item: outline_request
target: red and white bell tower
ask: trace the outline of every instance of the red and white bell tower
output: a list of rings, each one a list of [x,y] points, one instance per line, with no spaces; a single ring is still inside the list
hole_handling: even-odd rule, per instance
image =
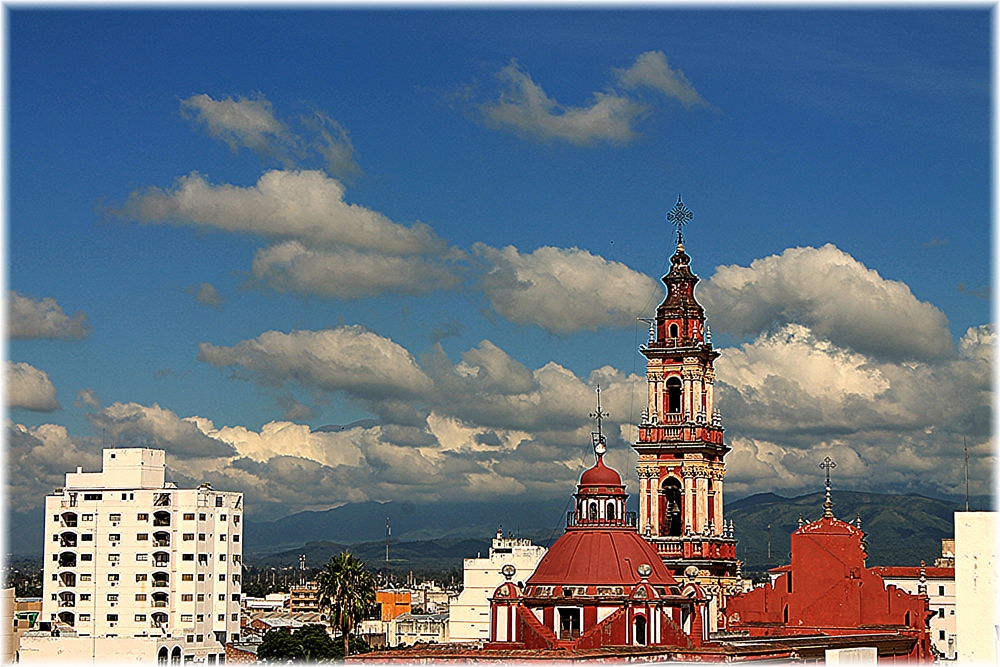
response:
[[[664,563],[675,576],[698,572],[698,581],[708,593],[721,597],[738,591],[740,585],[733,527],[724,521],[723,510],[724,457],[730,449],[724,442],[721,415],[714,403],[715,373],[713,363],[720,353],[713,349],[703,307],[695,299],[696,275],[689,269],[690,257],[685,253],[681,227],[693,217],[680,198],[666,218],[677,227],[677,245],[668,274],[662,278],[668,291],[650,323],[649,341],[639,349],[647,359],[647,404],[641,415],[638,437],[634,447],[638,455],[639,497],[639,530],[656,548]]]

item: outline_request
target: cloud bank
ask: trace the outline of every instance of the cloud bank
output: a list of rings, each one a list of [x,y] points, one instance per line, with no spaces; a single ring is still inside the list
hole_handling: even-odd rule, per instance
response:
[[[6,385],[8,406],[12,408],[20,408],[40,412],[51,412],[61,409],[56,397],[56,390],[47,373],[23,362],[6,361]]]
[[[66,315],[55,299],[50,297],[37,300],[13,291],[8,291],[8,334],[11,339],[35,339],[44,338],[48,339],[79,340],[87,337],[90,333],[85,312],[79,312],[70,317]]]

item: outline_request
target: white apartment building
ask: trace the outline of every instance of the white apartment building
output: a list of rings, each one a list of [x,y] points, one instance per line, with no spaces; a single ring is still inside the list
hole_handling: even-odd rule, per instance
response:
[[[1000,534],[1000,512],[955,512],[954,517],[955,530],[956,620],[958,651],[958,663],[962,665],[995,665],[1000,663],[1000,602],[997,597],[1000,590],[1000,560],[998,556],[998,538]]]
[[[452,601],[449,608],[448,633],[450,642],[478,642],[489,641],[490,611],[489,599],[500,584],[506,580],[500,569],[509,564],[516,568],[510,580],[520,584],[529,578],[547,551],[545,547],[534,545],[528,539],[504,537],[501,528],[493,539],[488,557],[463,559],[463,590],[456,600]]]
[[[957,656],[956,610],[955,585],[955,569],[951,567],[913,567],[877,566],[869,568],[881,576],[886,586],[890,584],[915,595],[924,593],[928,596],[930,610],[933,614],[929,622],[930,639],[944,660],[954,660]]]
[[[104,449],[102,472],[68,472],[64,486],[46,497],[43,606],[40,618],[43,630],[22,639],[21,662],[88,659],[103,662],[127,659],[131,661],[216,664],[224,661],[226,642],[240,640],[240,602],[242,559],[243,493],[215,491],[208,482],[195,489],[180,489],[165,480],[165,451],[145,448]]]

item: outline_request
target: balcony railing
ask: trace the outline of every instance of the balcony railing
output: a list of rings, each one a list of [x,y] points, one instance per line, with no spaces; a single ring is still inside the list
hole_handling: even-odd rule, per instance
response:
[[[152,583],[152,587],[169,587],[169,583],[168,581],[164,581],[154,580]]]
[[[75,607],[75,601],[73,600],[60,600],[59,602],[59,606],[62,607]]]
[[[161,540],[153,540],[152,545],[154,547],[170,547],[170,539],[163,539]]]
[[[153,607],[158,607],[163,608],[168,606],[168,602],[164,601],[153,601],[152,604]]]
[[[634,511],[626,511],[623,518],[611,519],[588,519],[579,512],[574,511],[567,513],[567,527],[586,526],[601,527],[616,526],[637,527],[637,513]]]

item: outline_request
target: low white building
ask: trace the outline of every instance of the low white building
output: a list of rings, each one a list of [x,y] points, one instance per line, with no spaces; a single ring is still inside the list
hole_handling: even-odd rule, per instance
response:
[[[504,536],[499,529],[492,541],[488,557],[463,559],[463,591],[449,606],[449,642],[480,642],[489,640],[490,610],[489,600],[498,586],[506,580],[501,570],[507,564],[516,568],[511,580],[519,585],[529,578],[547,551],[545,547],[532,544],[530,540]]]
[[[912,594],[927,594],[929,601],[930,611],[934,613],[930,620],[929,628],[932,642],[943,658],[949,660],[955,660],[957,647],[955,589],[955,571],[953,567],[921,567],[878,566],[869,568],[881,576],[886,586],[893,585]]]
[[[226,642],[240,640],[240,600],[242,561],[243,493],[216,491],[207,482],[195,489],[180,489],[165,480],[165,451],[145,448],[104,449],[102,472],[67,472],[65,485],[45,498],[43,599],[38,631],[29,633],[21,640],[21,662],[89,661],[98,663],[121,660],[194,662],[213,665],[224,660]]]
[[[422,614],[404,613],[390,621],[390,631],[392,646],[396,647],[412,645],[416,643],[447,643],[449,639],[449,614]]]
[[[998,512],[955,512],[955,562],[957,646],[959,664],[996,665],[1000,656],[1000,621],[998,614],[997,596],[1000,585],[1000,563],[997,558]]]

